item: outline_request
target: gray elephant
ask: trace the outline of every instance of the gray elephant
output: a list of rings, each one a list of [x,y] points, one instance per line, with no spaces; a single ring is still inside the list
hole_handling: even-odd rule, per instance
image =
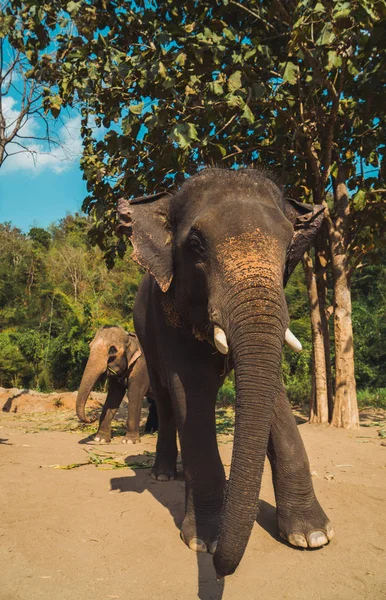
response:
[[[143,398],[147,396],[149,403],[149,414],[144,433],[149,433],[157,430],[157,415],[150,388],[147,368],[145,358],[136,335],[132,333],[128,333],[119,326],[105,326],[98,330],[90,345],[90,353],[81,382],[76,401],[76,411],[80,420],[87,423],[93,422],[85,414],[85,408],[88,397],[94,385],[103,374],[107,374],[108,380],[108,394],[101,413],[98,431],[94,438],[94,442],[105,443],[111,442],[111,422],[126,392],[128,396],[128,413],[126,434],[122,441],[124,443],[136,443],[140,441],[139,432],[140,417]]]
[[[314,207],[287,199],[272,181],[254,169],[229,170],[205,169],[189,179],[175,193],[161,193],[132,200],[119,200],[119,232],[129,235],[134,249],[133,258],[147,271],[137,295],[134,310],[135,329],[145,353],[159,418],[159,433],[153,474],[154,478],[173,479],[176,469],[176,426],[180,439],[186,486],[186,511],[181,533],[182,540],[193,550],[214,553],[214,566],[219,577],[233,573],[243,556],[256,516],[265,455],[270,458],[276,499],[278,528],[282,537],[295,546],[316,548],[327,544],[333,535],[333,529],[314,493],[308,461],[281,379],[282,350],[285,339],[297,350],[299,345],[288,330],[289,320],[284,291],[286,281],[314,237],[323,219],[323,207]],[[236,396],[234,445],[229,483],[225,487],[225,476],[216,441],[215,416],[216,397],[225,375],[233,367],[235,371]]]

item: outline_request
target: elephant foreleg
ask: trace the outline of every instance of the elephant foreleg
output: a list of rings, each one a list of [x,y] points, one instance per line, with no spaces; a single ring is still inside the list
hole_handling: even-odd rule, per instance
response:
[[[211,357],[211,349],[200,361],[186,359],[176,364],[176,370],[170,388],[175,410],[185,476],[186,512],[181,529],[181,538],[194,551],[215,553],[225,486],[225,475],[218,449],[216,438],[215,406],[217,394],[221,381],[210,363]],[[194,370],[189,368],[189,364],[195,364]]]
[[[109,443],[111,440],[111,423],[114,416],[121,403],[125,393],[125,385],[110,377],[109,384],[108,393],[100,418],[98,431],[93,440],[100,443]]]
[[[128,397],[128,406],[127,429],[126,434],[122,441],[124,443],[128,444],[140,442],[139,430],[142,404],[143,403],[143,399],[149,387],[149,380],[145,362],[142,356],[135,364],[131,372],[129,377],[127,393]]]
[[[284,389],[280,390],[276,403],[267,452],[271,464],[277,509],[277,519],[280,535],[294,546],[307,547],[318,547],[328,543],[334,534],[331,524],[316,498],[312,482],[308,458],[294,417]]]

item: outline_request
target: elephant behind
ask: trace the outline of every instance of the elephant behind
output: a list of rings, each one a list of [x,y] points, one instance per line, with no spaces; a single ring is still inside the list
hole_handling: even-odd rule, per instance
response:
[[[76,401],[76,411],[79,418],[82,422],[89,423],[93,421],[85,415],[86,402],[93,387],[101,376],[106,374],[108,378],[108,394],[101,413],[98,430],[93,440],[100,443],[107,443],[111,441],[111,422],[126,392],[128,397],[128,407],[127,428],[123,443],[136,443],[140,441],[139,434],[140,416],[143,397],[147,396],[149,403],[149,414],[145,429],[146,433],[155,432],[158,427],[158,418],[150,387],[149,378],[145,358],[136,335],[132,333],[128,333],[119,326],[105,326],[98,330],[90,345],[90,354],[83,374]]]

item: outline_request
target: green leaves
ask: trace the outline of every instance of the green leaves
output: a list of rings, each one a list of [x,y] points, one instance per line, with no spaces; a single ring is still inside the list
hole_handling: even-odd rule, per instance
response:
[[[170,141],[176,143],[181,149],[185,150],[191,146],[192,142],[197,141],[198,139],[197,131],[196,126],[192,123],[178,123],[172,130],[168,136]]]
[[[137,104],[130,104],[129,107],[128,106],[130,112],[135,115],[140,115],[142,112],[144,105],[144,104],[145,103],[141,102]]]
[[[44,106],[46,114],[49,110],[55,119],[59,116],[60,112],[63,102],[61,97],[57,95],[55,96],[49,96],[44,99]]]
[[[287,82],[291,85],[293,85],[297,82],[297,78],[299,73],[299,67],[293,63],[291,62],[287,62],[284,70],[283,77],[283,82]]]
[[[364,190],[358,190],[358,191],[354,196],[352,202],[353,200],[353,205],[355,209],[359,210],[363,210],[365,208],[366,204],[366,191]]]
[[[335,39],[335,33],[334,33],[332,24],[329,22],[324,25],[324,26],[316,42],[317,47],[318,46],[324,46],[332,44],[332,43]]]
[[[254,123],[255,119],[255,118],[251,110],[247,104],[246,104],[243,111],[241,118],[245,120],[249,123],[251,124]]]
[[[241,76],[241,71],[235,71],[228,79],[228,89],[230,92],[234,92],[242,87]]]
[[[79,12],[81,5],[81,1],[75,2],[77,1],[71,1],[67,3],[66,8],[66,9],[71,16],[71,17],[75,17],[78,12]]]
[[[224,92],[223,86],[217,81],[213,81],[215,82],[210,82],[208,86],[209,90],[216,95],[222,95]]]

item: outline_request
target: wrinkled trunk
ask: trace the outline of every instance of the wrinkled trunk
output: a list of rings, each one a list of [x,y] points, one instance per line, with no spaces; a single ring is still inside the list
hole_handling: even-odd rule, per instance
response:
[[[286,323],[286,311],[283,291],[270,288],[240,286],[236,297],[229,302],[227,335],[230,345],[235,370],[236,392],[236,406],[234,444],[230,477],[223,509],[217,550],[214,556],[214,564],[218,577],[229,575],[235,571],[244,553],[256,517],[260,487],[275,400],[277,396],[280,379],[280,368],[283,342]]]
[[[302,260],[307,287],[310,309],[312,340],[312,351],[313,361],[312,378],[312,391],[310,405],[310,413],[309,422],[314,423],[327,424],[329,415],[328,406],[328,387],[323,334],[321,315],[315,274],[313,268],[313,263],[310,255],[306,253]]]
[[[83,422],[90,423],[96,420],[88,418],[85,414],[85,408],[87,400],[92,389],[101,375],[106,371],[107,365],[107,352],[105,348],[101,346],[95,347],[97,348],[92,349],[83,374],[76,401],[76,410],[78,418]]]

